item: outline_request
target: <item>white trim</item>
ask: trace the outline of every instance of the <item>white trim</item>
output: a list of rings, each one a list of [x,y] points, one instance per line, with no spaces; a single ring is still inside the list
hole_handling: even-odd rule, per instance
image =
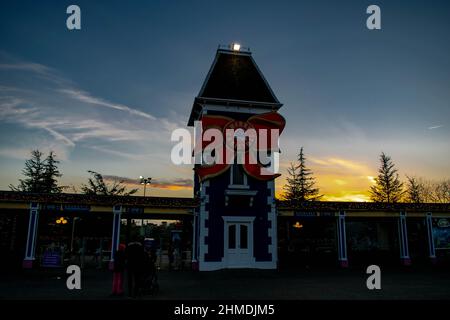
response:
[[[248,189],[251,188],[247,185],[239,185],[229,184],[228,187],[230,189]]]
[[[255,216],[222,216],[222,218],[224,221],[225,222],[248,222],[253,223],[255,219]]]
[[[209,195],[206,194],[206,187],[209,187],[209,179],[201,183],[201,190],[200,194],[201,200],[199,216],[200,217],[199,226],[199,255],[198,260],[201,266],[205,259],[205,256],[208,252],[208,246],[205,241],[205,239],[208,235],[209,231],[209,228],[205,226],[205,222],[209,219],[209,213],[206,208],[206,204],[209,203]]]
[[[227,190],[229,189],[225,190],[225,195],[236,195],[240,196],[241,195],[254,196],[256,195],[258,191],[254,190]]]
[[[274,180],[272,180],[267,182],[268,189],[270,194],[267,198],[267,204],[270,205],[270,210],[267,218],[270,223],[270,227],[268,229],[268,235],[272,241],[268,246],[268,252],[272,257],[272,262],[275,266],[275,269],[277,264],[278,259],[277,255],[278,251],[277,226],[277,216],[275,202],[274,200],[275,196],[275,184]]]
[[[247,267],[251,267],[255,263],[254,250],[254,232],[253,234],[255,216],[221,216],[224,221],[224,244],[223,242],[224,254],[222,260],[223,263],[226,268],[242,268],[241,266],[237,267],[228,265],[231,263],[228,260],[227,249],[229,237],[228,236],[228,223],[244,223],[249,224],[248,233],[248,242],[247,246],[249,251],[248,254],[249,258]]]
[[[29,217],[27,235],[27,240],[25,248],[25,255],[24,260],[35,260],[35,258],[36,246],[39,222],[39,204],[31,202],[30,205]],[[31,223],[33,219],[31,218],[34,217],[34,224],[32,227]],[[30,235],[30,229],[33,228],[32,232]],[[30,255],[28,255],[28,251],[30,251]],[[30,249],[29,247],[29,243],[31,247]],[[30,237],[31,239],[31,245],[30,242]],[[34,206],[32,205],[35,204]]]
[[[406,216],[406,212],[400,212],[399,220],[398,220],[400,247],[400,258],[403,259],[408,259],[410,258],[409,253],[409,248],[407,232]]]
[[[260,114],[267,113],[269,109],[265,109],[260,107],[246,107],[233,105],[233,103],[229,104],[231,105],[219,105],[203,104],[202,107],[203,114],[206,114],[208,110],[209,111],[229,112],[234,113]]]
[[[192,210],[193,218],[193,223],[192,242],[192,250],[191,261],[193,262],[197,262],[197,245],[196,241],[197,237],[197,224],[198,214],[195,209]]]
[[[120,234],[121,224],[122,206],[117,205],[113,205],[113,220],[112,233],[111,242],[112,246],[111,247],[110,261],[114,261],[113,256],[114,258],[115,252],[118,248],[120,243]],[[118,223],[117,228],[117,235],[115,232],[115,225],[116,221]],[[116,243],[114,243],[114,240],[116,240]]]
[[[348,261],[347,252],[346,233],[346,229],[345,218],[346,214],[345,211],[341,211],[338,215],[337,220],[337,224],[338,248],[338,261]]]
[[[434,241],[433,231],[432,214],[433,213],[429,212],[426,215],[426,222],[427,234],[428,248],[429,254],[429,258],[436,258],[435,248]]]

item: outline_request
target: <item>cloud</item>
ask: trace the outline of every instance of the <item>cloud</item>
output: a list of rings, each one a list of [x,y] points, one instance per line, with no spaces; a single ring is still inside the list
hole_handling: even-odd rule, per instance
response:
[[[436,126],[432,126],[428,127],[428,130],[432,130],[437,129],[445,126],[441,125],[438,125]]]
[[[150,187],[153,188],[174,190],[193,189],[193,179],[179,178],[168,179],[160,178],[152,179]],[[141,186],[139,177],[134,179],[133,178],[117,176],[115,175],[103,175],[104,181],[121,181],[125,184],[133,186]]]
[[[97,97],[95,97],[84,91],[72,89],[59,89],[58,91],[66,94],[72,98],[86,103],[105,107],[118,110],[124,111],[129,113],[135,115],[149,119],[156,120],[156,118],[149,114],[129,107],[124,105],[120,104],[113,103]]]
[[[28,62],[24,62],[20,63],[6,63],[0,64],[0,70],[9,70],[7,71],[15,70],[32,72],[38,74],[42,75],[46,75],[50,74],[54,72],[53,69],[41,64]]]
[[[14,72],[25,72],[29,73],[33,76],[36,76],[42,79],[51,81],[56,84],[63,85],[67,85],[71,83],[71,81],[61,76],[58,71],[53,68],[37,63],[25,61],[20,61],[9,55],[4,53],[5,52],[0,52],[0,59],[4,60],[8,60],[8,62],[0,63],[0,71],[5,71],[9,73]]]
[[[148,155],[139,154],[135,154],[123,152],[116,150],[114,150],[98,146],[89,146],[88,148],[99,151],[109,154],[117,156],[128,159],[135,160],[144,160],[149,157],[146,156]]]
[[[173,179],[155,179],[154,183],[152,180],[152,185],[157,188],[176,190],[185,189],[192,189],[193,187],[193,181],[192,179],[180,178],[177,178]]]
[[[327,158],[323,159],[311,157],[307,158],[313,163],[314,163],[325,169],[329,168],[337,171],[338,172],[343,169],[352,172],[356,174],[362,174],[366,176],[368,172],[371,172],[371,169],[364,164],[351,160],[342,158],[332,157]]]
[[[366,194],[360,193],[352,193],[350,192],[348,193],[344,191],[343,192],[336,194],[325,195],[323,199],[323,200],[328,201],[340,201],[361,202],[368,202],[370,201],[370,197]]]
[[[46,131],[57,140],[61,141],[65,144],[73,147],[75,144],[69,138],[58,132],[52,127],[53,123],[47,120],[40,120],[39,109],[35,107],[29,107],[30,103],[26,99],[12,97],[8,100],[3,97],[0,97],[0,120],[19,123],[25,127],[42,129]]]
[[[52,144],[60,144],[65,150],[65,154],[69,154],[78,145],[122,158],[141,161],[159,156],[170,147],[170,134],[173,129],[180,126],[179,120],[175,121],[163,117],[157,118],[150,114],[136,109],[129,106],[104,99],[86,91],[80,89],[69,79],[60,76],[55,69],[36,63],[14,61],[0,64],[0,123],[18,124],[21,128],[13,128],[9,133],[11,137],[20,136],[22,145],[29,145],[31,150],[42,141],[49,142],[48,138],[53,139]],[[108,110],[116,110],[123,113],[119,116]],[[12,72],[24,71],[28,74],[18,73],[11,77]],[[44,130],[49,136],[38,132],[34,130]],[[34,79],[33,76],[39,76],[41,79]],[[11,81],[12,77],[16,79],[16,83]],[[102,107],[100,111],[95,106]],[[9,147],[14,148],[13,142]]]
[[[373,169],[364,163],[341,157],[332,156],[324,157],[313,157],[309,156],[307,159],[307,166],[311,169],[316,180],[316,186],[320,188],[320,193],[324,195],[323,200],[332,201],[369,201],[368,191],[372,182],[371,178],[374,173]],[[283,170],[283,176],[277,180],[276,186],[277,190],[277,195],[281,195],[283,186],[286,182],[287,175],[286,164],[280,166]]]
[[[7,158],[22,160],[26,160],[30,158],[32,149],[38,149],[45,154],[48,154],[51,150],[55,153],[58,160],[68,160],[69,155],[66,148],[62,147],[59,145],[55,144],[50,141],[44,141],[32,147],[0,147],[0,156]]]

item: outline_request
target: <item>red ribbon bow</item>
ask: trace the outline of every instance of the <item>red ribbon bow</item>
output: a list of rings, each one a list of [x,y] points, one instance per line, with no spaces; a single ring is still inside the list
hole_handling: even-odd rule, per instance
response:
[[[277,140],[276,145],[272,146],[271,129],[278,129],[279,136],[285,127],[285,120],[281,115],[276,112],[270,112],[252,116],[246,121],[236,120],[232,118],[224,116],[204,115],[201,120],[203,132],[211,128],[218,129],[222,131],[224,143],[222,159],[222,163],[215,163],[212,165],[203,164],[195,167],[195,171],[201,181],[217,176],[228,170],[231,164],[226,163],[226,148],[235,148],[235,139],[233,139],[233,146],[226,145],[226,129],[243,129],[244,131],[250,128],[255,129],[257,139],[253,143],[258,143],[257,150],[273,150],[279,145]],[[242,164],[244,171],[249,175],[257,179],[266,181],[271,180],[281,175],[279,174],[262,174],[264,167],[258,160],[250,161],[251,154],[246,151],[244,164]],[[202,140],[202,150],[196,149],[193,153],[202,152],[206,146],[212,142]],[[260,135],[261,129],[266,129],[267,135],[262,137]],[[265,139],[266,149],[261,144],[263,139]]]

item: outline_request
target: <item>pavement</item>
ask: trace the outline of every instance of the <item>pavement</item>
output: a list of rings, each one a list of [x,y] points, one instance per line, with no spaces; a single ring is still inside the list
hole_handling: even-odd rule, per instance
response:
[[[240,299],[311,300],[361,300],[384,299],[392,300],[403,299],[407,300],[450,299],[450,269],[424,268],[420,269],[410,268],[381,269],[381,290],[368,290],[366,285],[367,275],[364,269],[295,269],[279,271],[239,269],[208,272],[180,271],[159,271],[158,276],[160,289],[157,295],[138,298],[155,300]],[[112,273],[105,270],[82,269],[81,290],[68,290],[66,286],[67,275],[64,269],[42,269],[40,270],[24,270],[14,273],[1,273],[0,278],[0,299],[13,300],[98,300],[131,299],[127,297],[110,297],[112,282]]]

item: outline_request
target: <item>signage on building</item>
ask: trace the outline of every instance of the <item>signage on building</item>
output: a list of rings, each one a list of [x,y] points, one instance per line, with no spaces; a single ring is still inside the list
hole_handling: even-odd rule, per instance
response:
[[[67,204],[63,205],[63,210],[66,211],[84,212],[88,212],[90,211],[90,207],[89,205],[73,204]]]
[[[316,217],[318,216],[318,212],[305,212],[301,211],[303,212],[294,212],[294,216],[297,217]]]
[[[144,213],[144,208],[142,207],[125,207],[125,210],[123,210],[127,213],[134,214],[140,214]]]
[[[332,212],[326,212],[308,211],[297,211],[295,212],[294,213],[294,217],[334,217],[336,213]]]
[[[61,255],[59,252],[53,251],[47,250],[49,251],[44,252],[41,263],[42,268],[43,267],[60,267],[62,262]]]

